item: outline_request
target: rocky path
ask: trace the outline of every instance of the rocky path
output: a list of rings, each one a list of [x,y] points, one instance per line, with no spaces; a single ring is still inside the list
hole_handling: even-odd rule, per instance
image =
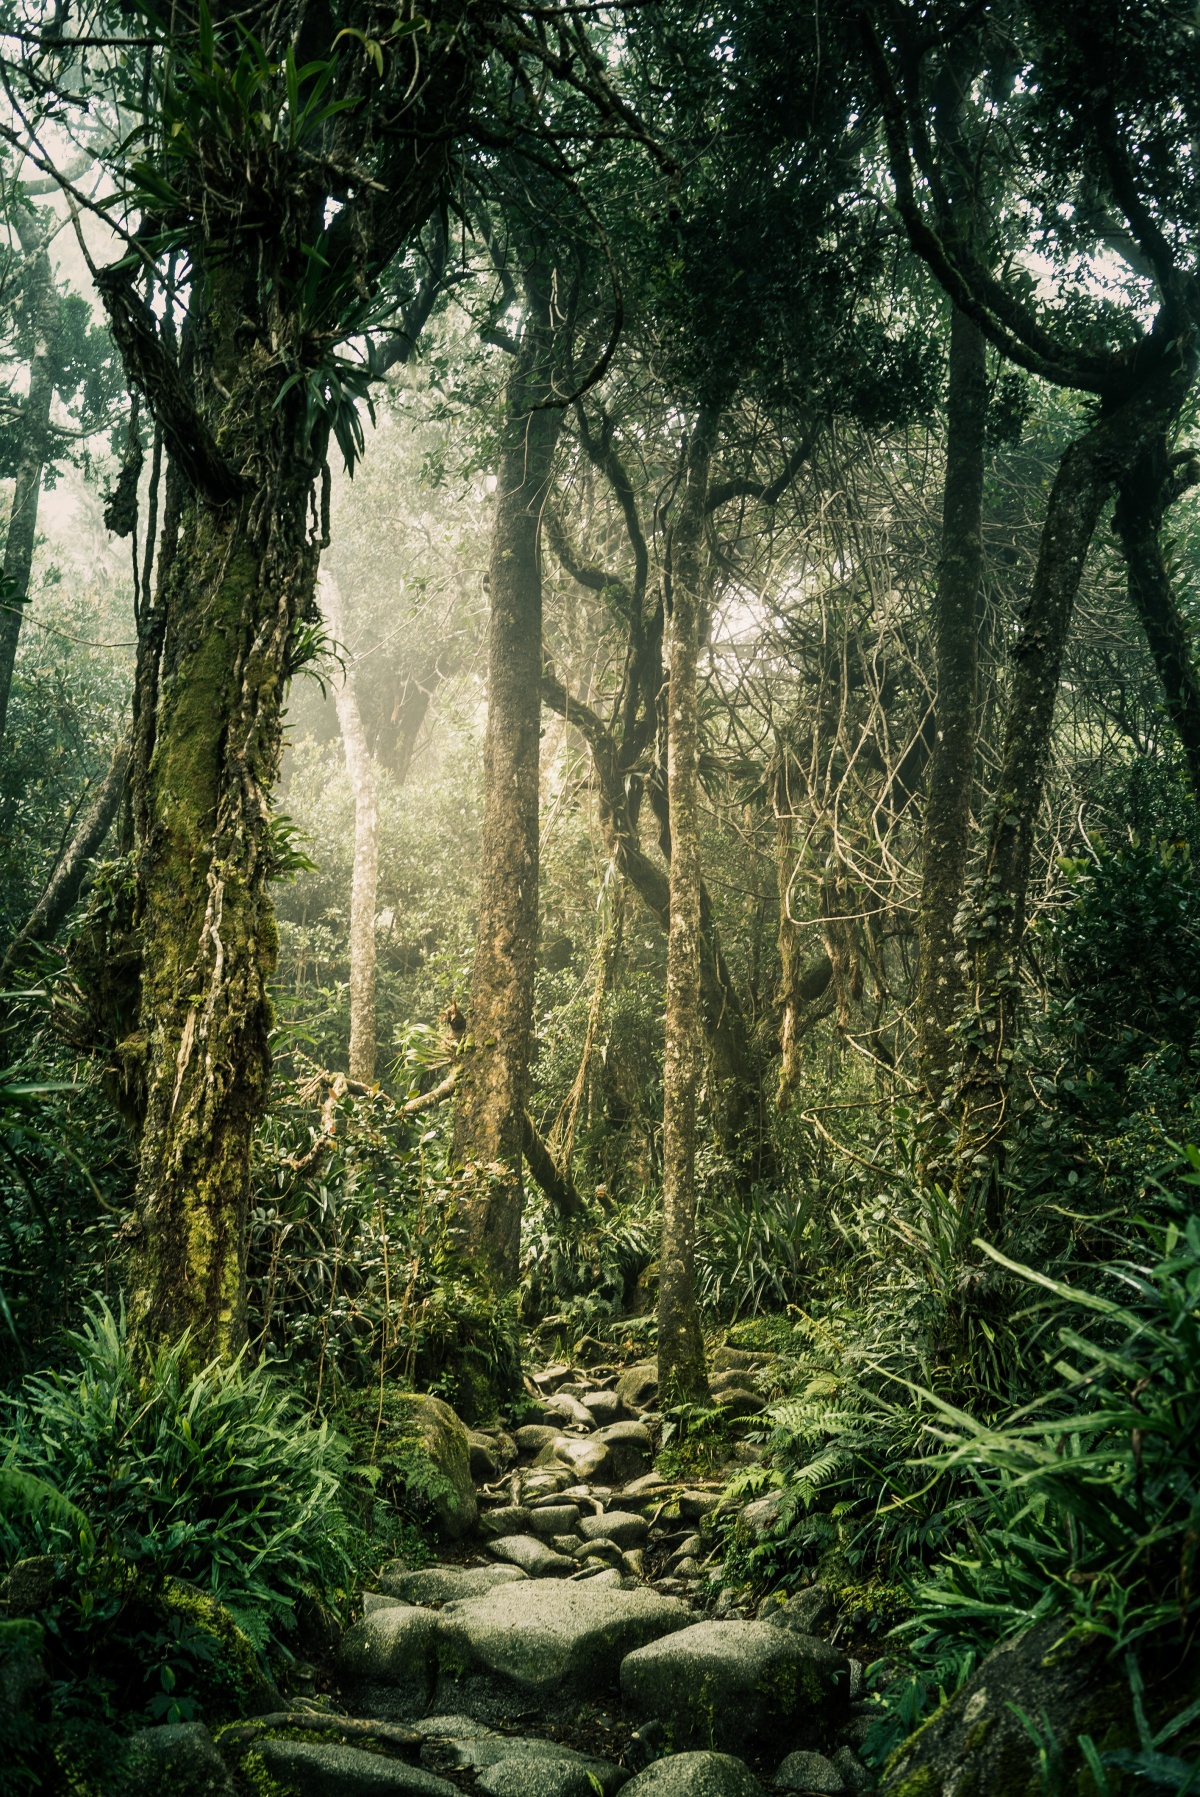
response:
[[[221,1737],[222,1762],[201,1730],[150,1730],[165,1753],[172,1735],[195,1775],[205,1754],[213,1782],[178,1784],[178,1791],[229,1792],[228,1765],[252,1788],[307,1797],[373,1797],[393,1792],[448,1797],[466,1791],[509,1797],[759,1797],[765,1791],[853,1793],[873,1783],[855,1752],[868,1723],[859,1667],[821,1635],[830,1611],[819,1586],[752,1618],[715,1585],[721,1482],[669,1481],[651,1469],[661,1423],[653,1366],[581,1372],[563,1364],[535,1375],[537,1417],[512,1431],[468,1432],[437,1399],[413,1399],[426,1448],[448,1477],[441,1517],[452,1559],[419,1570],[390,1562],[362,1595],[362,1617],[340,1644],[338,1696],[235,1726]],[[763,1407],[748,1357],[726,1351],[714,1382],[717,1400],[733,1417],[749,1417]]]

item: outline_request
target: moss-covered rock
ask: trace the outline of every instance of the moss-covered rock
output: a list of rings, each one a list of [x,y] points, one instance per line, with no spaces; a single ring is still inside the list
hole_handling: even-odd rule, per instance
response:
[[[165,1725],[144,1730],[130,1737],[125,1753],[118,1787],[130,1797],[234,1797],[234,1785],[209,1732],[199,1723]]]
[[[961,1690],[895,1752],[881,1785],[886,1797],[936,1797],[949,1788],[959,1797],[1042,1797],[1044,1788],[1038,1745],[1016,1711],[1023,1711],[1043,1735],[1050,1734],[1062,1755],[1062,1792],[1094,1797],[1093,1781],[1077,1742],[1081,1734],[1090,1735],[1101,1751],[1136,1744],[1130,1696],[1122,1668],[1109,1659],[1107,1639],[1098,1635],[1068,1637],[1066,1619],[1051,1618],[994,1650]],[[1148,1677],[1150,1707],[1171,1705],[1167,1690]],[[1114,1794],[1123,1787],[1119,1773],[1108,1774]]]
[[[425,1500],[440,1532],[446,1539],[457,1540],[474,1530],[479,1516],[470,1466],[470,1452],[467,1429],[451,1407],[440,1399],[421,1393],[392,1393],[388,1408],[394,1439],[388,1443],[392,1456],[402,1455],[409,1494]]]
[[[264,1673],[251,1642],[227,1609],[215,1597],[180,1579],[168,1578],[155,1595],[152,1608],[161,1616],[178,1619],[191,1630],[213,1642],[217,1680],[226,1683],[237,1708],[248,1714],[265,1713],[283,1708],[283,1700],[277,1688]]]
[[[820,1745],[847,1701],[849,1662],[826,1642],[757,1623],[705,1621],[629,1654],[621,1666],[622,1695],[630,1712],[639,1719],[657,1718],[665,1724],[673,1748],[705,1747],[726,1752],[759,1745],[780,1749],[790,1744]]]

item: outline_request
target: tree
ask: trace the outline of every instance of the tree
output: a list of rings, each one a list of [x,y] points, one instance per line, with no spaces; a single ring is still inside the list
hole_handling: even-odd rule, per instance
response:
[[[542,635],[542,583],[539,536],[563,414],[555,393],[559,356],[550,304],[551,269],[533,260],[525,272],[523,320],[506,389],[503,442],[498,471],[489,576],[488,717],[485,751],[484,857],[481,878],[477,949],[472,974],[469,1033],[457,1084],[454,1151],[459,1162],[472,1168],[466,1206],[466,1253],[482,1275],[503,1287],[516,1283],[522,1206],[521,1166],[524,1142],[538,919],[539,809]]]
[[[970,1010],[962,1093],[961,1180],[987,1192],[989,1224],[998,1227],[1001,1214],[996,1159],[1009,1123],[1009,1086],[1034,831],[1044,788],[1061,667],[1076,597],[1097,523],[1122,481],[1177,419],[1194,377],[1197,298],[1187,256],[1195,225],[1189,134],[1200,115],[1189,27],[1170,3],[1138,12],[1122,7],[1096,16],[1067,1],[1015,17],[1010,28],[981,40],[988,79],[973,90],[974,108],[1002,106],[1009,128],[978,137],[996,147],[991,218],[982,241],[977,216],[966,217],[948,172],[957,165],[960,125],[956,116],[948,134],[929,90],[934,63],[928,19],[903,10],[867,27],[867,46],[881,105],[897,207],[912,242],[958,307],[1019,368],[1099,400],[1098,417],[1065,450],[1052,486],[1019,642],[998,778],[970,925]],[[1037,241],[1054,254],[1061,305],[1040,299],[1017,263],[1004,279],[991,273],[995,249],[1015,220],[1006,206],[1016,183],[1054,225]],[[1111,242],[1125,253],[1132,287],[1155,307],[1153,324],[1144,329],[1133,306],[1109,305],[1078,293],[1078,257]],[[1064,193],[1078,197],[1077,208],[1064,212]],[[1018,87],[1012,73],[1023,58],[1026,71]],[[1018,211],[1016,228],[1035,229]]]
[[[700,906],[698,653],[710,596],[705,539],[710,469],[717,417],[702,407],[690,429],[682,461],[679,498],[671,529],[667,721],[668,795],[671,832],[670,909],[664,1054],[663,1215],[659,1271],[658,1362],[660,1391],[665,1402],[694,1402],[708,1395],[704,1348],[695,1296],[696,1118],[700,1047]]]

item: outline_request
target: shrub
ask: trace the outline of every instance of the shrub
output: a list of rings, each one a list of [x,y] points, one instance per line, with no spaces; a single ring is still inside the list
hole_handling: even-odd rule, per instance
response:
[[[345,1451],[325,1426],[311,1427],[293,1402],[263,1371],[214,1365],[193,1376],[184,1374],[185,1340],[160,1351],[144,1379],[135,1370],[124,1320],[101,1305],[72,1340],[78,1365],[64,1372],[30,1375],[7,1406],[10,1444],[5,1470],[43,1480],[80,1514],[83,1524],[58,1505],[9,1504],[0,1518],[0,1552],[7,1563],[37,1552],[75,1560],[82,1582],[119,1578],[125,1588],[156,1592],[169,1580],[183,1580],[225,1607],[259,1650],[294,1630],[301,1605],[325,1603],[344,1583],[351,1565],[352,1534],[337,1494]]]

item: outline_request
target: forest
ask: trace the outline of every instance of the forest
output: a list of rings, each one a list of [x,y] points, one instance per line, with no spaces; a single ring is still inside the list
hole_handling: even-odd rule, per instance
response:
[[[0,1793],[103,1797],[768,1797],[1123,1797],[1200,1788],[1200,12],[1178,0],[5,0],[0,21],[0,1470]]]

